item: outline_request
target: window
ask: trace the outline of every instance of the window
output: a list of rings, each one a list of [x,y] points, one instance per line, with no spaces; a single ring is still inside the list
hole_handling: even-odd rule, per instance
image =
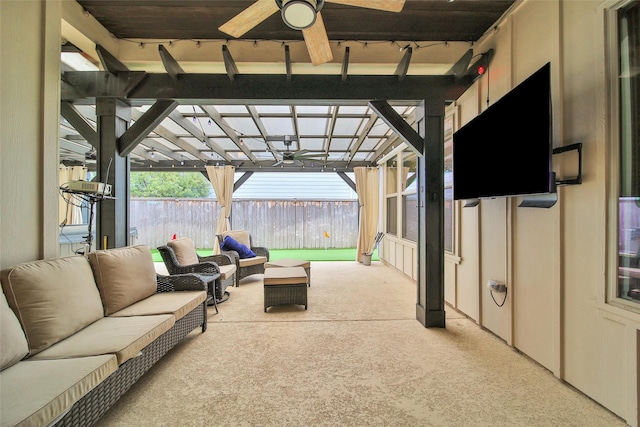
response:
[[[618,280],[616,297],[640,303],[640,75],[639,71],[640,67],[640,2],[634,1],[617,11],[619,61],[618,66],[618,86],[619,100],[618,111],[619,141],[618,244]]]
[[[444,212],[444,246],[445,252],[454,253],[454,209],[453,190],[452,186],[453,182],[452,167],[452,152],[454,121],[454,107],[447,110],[444,122]]]
[[[417,189],[417,158],[416,153],[410,150],[405,150],[402,154],[402,162],[403,166],[401,174],[402,184],[402,237],[412,241],[417,242],[418,238],[418,218],[419,214],[416,187]]]
[[[397,179],[398,173],[397,162],[397,158],[395,157],[387,161],[385,190],[387,212],[386,221],[387,224],[386,229],[387,234],[397,236],[398,232],[397,197]]]
[[[387,233],[391,235],[397,236],[397,217],[398,219],[397,210],[397,196],[394,195],[387,198]]]

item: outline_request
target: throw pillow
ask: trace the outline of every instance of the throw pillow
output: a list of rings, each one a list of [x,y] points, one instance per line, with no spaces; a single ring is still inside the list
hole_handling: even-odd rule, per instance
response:
[[[89,259],[104,307],[104,315],[107,316],[156,293],[157,287],[156,274],[153,259],[149,248],[145,245],[132,246],[105,250],[97,250],[89,254]]]
[[[220,246],[222,251],[227,251],[231,250],[236,251],[241,259],[256,257],[256,254],[250,249],[246,246],[240,243],[231,237],[227,235]]]

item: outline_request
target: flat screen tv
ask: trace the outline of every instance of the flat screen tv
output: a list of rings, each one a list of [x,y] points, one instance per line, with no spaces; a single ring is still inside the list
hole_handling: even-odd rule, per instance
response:
[[[552,169],[552,115],[550,85],[550,64],[549,62],[453,134],[453,196],[454,200],[491,198],[555,192],[555,178]]]

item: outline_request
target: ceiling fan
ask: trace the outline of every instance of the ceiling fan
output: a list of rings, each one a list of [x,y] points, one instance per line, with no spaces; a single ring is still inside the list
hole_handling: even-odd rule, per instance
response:
[[[313,65],[318,65],[331,61],[333,57],[325,27],[320,11],[326,2],[393,12],[400,12],[404,6],[405,0],[258,0],[217,29],[235,38],[240,37],[279,10],[280,10],[284,23],[291,28],[301,30]]]
[[[292,140],[290,136],[287,135],[283,137],[283,142],[286,148],[285,152],[279,153],[280,157],[276,163],[272,166],[287,165],[291,165],[302,166],[304,160],[315,160],[322,161],[327,156],[323,154],[315,154],[311,153],[307,150],[300,150],[293,152],[290,149],[292,142]]]

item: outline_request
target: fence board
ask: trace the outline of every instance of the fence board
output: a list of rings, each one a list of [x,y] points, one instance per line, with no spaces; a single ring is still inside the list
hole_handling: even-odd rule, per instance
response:
[[[307,200],[239,200],[232,203],[231,221],[233,229],[245,229],[250,231],[254,244],[274,249],[321,248],[348,248],[356,246],[358,231],[358,200],[311,201]],[[214,233],[220,211],[220,206],[216,199],[188,199],[132,198],[130,206],[130,225],[137,228],[138,236],[137,243],[155,247],[165,244],[175,234],[179,237],[191,237],[199,248],[213,248]],[[325,238],[325,230],[330,237]]]

